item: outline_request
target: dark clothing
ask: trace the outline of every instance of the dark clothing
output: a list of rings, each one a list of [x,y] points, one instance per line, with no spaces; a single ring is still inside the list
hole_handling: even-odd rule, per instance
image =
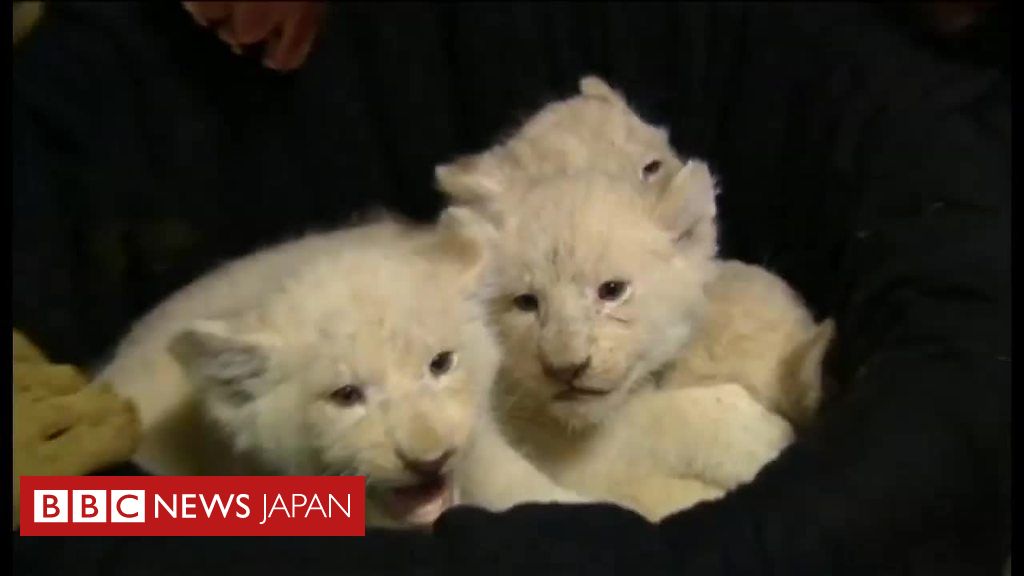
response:
[[[839,339],[827,365],[831,382],[821,423],[748,484],[724,499],[674,516],[657,526],[612,506],[522,506],[502,515],[457,508],[441,518],[433,534],[378,534],[362,539],[64,539],[15,539],[17,571],[70,574],[236,569],[270,573],[442,573],[456,565],[471,573],[630,573],[641,566],[676,574],[997,574],[1010,550],[1010,76],[998,61],[955,58],[934,49],[870,7],[852,4],[662,4],[338,5],[305,69],[283,77],[232,55],[209,31],[196,27],[177,3],[129,4],[50,5],[42,25],[15,53],[13,98],[14,178],[13,321],[57,359],[87,364],[100,361],[133,320],[175,289],[217,263],[306,230],[342,224],[354,213],[380,204],[418,219],[434,218],[443,201],[431,187],[432,167],[460,153],[483,149],[550,99],[569,96],[581,74],[597,73],[622,90],[647,120],[668,125],[680,153],[708,158],[725,192],[719,197],[723,253],[779,272],[803,294],[818,315],[837,318]]]

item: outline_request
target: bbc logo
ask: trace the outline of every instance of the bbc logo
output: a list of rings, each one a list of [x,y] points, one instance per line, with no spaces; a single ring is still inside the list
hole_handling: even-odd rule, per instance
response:
[[[33,520],[38,523],[141,523],[145,522],[145,490],[48,490],[36,489],[34,493]]]

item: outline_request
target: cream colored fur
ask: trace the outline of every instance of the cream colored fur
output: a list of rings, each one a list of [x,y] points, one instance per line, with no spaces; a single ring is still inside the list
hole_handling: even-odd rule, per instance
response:
[[[491,204],[497,199],[516,201],[510,194],[517,190],[529,190],[524,181],[595,169],[642,181],[647,189],[660,190],[666,182],[683,165],[670,145],[667,130],[647,124],[632,111],[623,97],[598,77],[586,77],[580,81],[580,95],[548,104],[533,116],[509,138],[484,152],[468,155],[436,168],[436,178],[439,188],[459,203]],[[655,161],[662,163],[658,170],[645,175],[644,167]]]
[[[500,511],[525,502],[545,502],[582,503],[591,502],[599,498],[579,492],[557,483],[513,445],[502,431],[501,426],[495,417],[492,395],[488,394],[478,412],[478,422],[463,452],[463,456],[455,470],[455,481],[458,492],[458,503],[475,505],[491,510]]]
[[[782,279],[763,268],[735,261],[725,261],[718,264],[715,279],[708,284],[705,293],[709,305],[704,320],[678,361],[675,369],[665,382],[665,386],[696,386],[730,382],[741,383],[764,406],[798,426],[805,426],[812,421],[821,399],[821,369],[823,358],[835,330],[831,319],[817,325],[800,298]]]
[[[519,203],[519,195],[533,191],[532,183],[555,175],[594,170],[637,179],[642,194],[659,196],[683,164],[669,143],[667,131],[647,124],[630,108],[625,98],[600,78],[589,76],[579,81],[580,94],[545,106],[505,141],[484,152],[465,156],[436,169],[437,186],[456,202],[473,206],[497,220]],[[821,361],[835,331],[831,321],[816,324],[801,299],[782,279],[762,268],[735,262],[721,262],[715,278],[706,285],[710,309],[705,327],[681,357],[687,368],[672,381],[683,386],[726,381],[740,383],[766,406],[801,426],[813,419],[821,394]],[[699,223],[691,232],[710,254],[718,252],[714,202],[705,201],[701,206],[690,206],[687,213]],[[653,161],[661,162],[658,170],[649,174],[643,169]]]
[[[716,271],[705,238],[687,233],[700,222],[704,204],[713,201],[714,187],[706,166],[691,161],[670,180],[663,195],[643,195],[636,180],[594,172],[551,177],[535,183],[530,193],[519,194],[516,209],[505,209],[497,249],[491,311],[505,355],[491,398],[498,429],[520,454],[559,485],[595,499],[612,501],[634,508],[654,519],[722,493],[750,479],[792,439],[792,429],[784,420],[758,404],[744,388],[727,383],[698,387],[663,387],[679,355],[701,323],[706,306],[704,288]],[[568,386],[545,375],[543,363],[571,364],[590,358],[589,367],[572,386],[601,394],[561,398]],[[622,297],[611,303],[598,297],[598,286],[611,279],[629,284]],[[467,482],[464,487],[469,503],[488,495],[489,486]],[[521,310],[514,302],[525,293],[537,298],[536,310]],[[519,497],[527,500],[545,496],[523,486]]]
[[[367,518],[370,525],[397,526],[430,522],[444,508],[441,500],[402,519],[386,513],[389,491],[417,481],[398,456],[426,461],[465,445],[478,415],[476,408],[492,379],[498,363],[498,348],[486,324],[479,288],[487,260],[484,240],[490,227],[464,208],[448,210],[437,228],[422,229],[390,221],[316,235],[275,246],[223,266],[175,294],[139,322],[118,348],[115,358],[96,378],[134,401],[140,409],[144,440],[136,456],[137,463],[158,474],[211,474],[365,475],[367,479]],[[366,400],[349,405],[332,400],[332,393],[349,384],[360,386]],[[453,351],[455,362],[447,373],[435,377],[428,365],[441,351]]]
[[[492,314],[506,357],[502,374],[526,386],[550,390],[540,364],[569,365],[591,358],[589,367],[577,382],[580,387],[608,393],[589,402],[553,403],[546,408],[568,424],[583,427],[602,420],[617,408],[636,387],[645,385],[654,373],[670,367],[699,324],[705,307],[704,286],[716,270],[702,243],[682,234],[693,222],[684,215],[690,200],[698,204],[713,195],[705,166],[692,164],[673,180],[675,190],[659,198],[640,196],[633,181],[597,173],[584,173],[547,179],[522,196],[515,210],[507,211],[496,252]],[[607,302],[598,299],[598,286],[611,279],[629,283],[621,301]],[[516,296],[530,293],[539,301],[536,312],[523,312],[514,306]]]
[[[546,413],[543,397],[523,395],[505,407],[501,418],[506,436],[533,464],[560,485],[597,500],[617,503],[635,510],[653,520],[717,497],[752,479],[764,464],[772,460],[793,439],[791,426],[751,398],[745,389],[731,383],[712,386],[666,389],[644,388],[637,391],[600,425],[572,429]],[[547,490],[543,484],[521,489],[528,499],[535,499],[533,490]]]
[[[832,334],[831,321],[817,327],[798,296],[781,279],[760,267],[712,260],[717,250],[713,181],[703,162],[684,167],[669,144],[666,131],[645,124],[628,106],[623,97],[598,78],[583,78],[580,95],[545,107],[506,141],[485,152],[461,158],[436,170],[438,187],[458,203],[472,206],[508,227],[504,245],[522,254],[500,255],[505,283],[546,287],[556,312],[534,324],[513,315],[498,321],[507,357],[499,383],[497,411],[505,434],[535,464],[565,486],[589,496],[616,500],[655,517],[715,496],[749,478],[790,441],[792,430],[768,409],[802,426],[814,415],[820,395],[820,363]],[[605,275],[621,274],[625,263],[671,277],[672,266],[657,267],[650,241],[640,230],[655,231],[632,207],[671,204],[674,197],[678,245],[694,270],[664,283],[661,294],[644,281],[645,301],[635,306],[647,322],[637,337],[619,320],[600,322],[610,310],[593,307],[592,294],[600,267]],[[557,355],[580,357],[581,341],[601,354],[583,378],[613,391],[606,396],[568,405],[537,400],[552,383],[529,357],[548,342]],[[631,181],[635,203],[590,190],[561,203],[553,199],[561,195],[574,196],[573,176],[587,188],[600,179],[582,177],[587,172],[608,174]],[[646,468],[642,460],[612,456],[636,452],[653,438],[666,440],[669,454],[661,453]],[[703,405],[714,411],[719,402],[732,404],[733,409],[706,427],[687,416]],[[697,438],[735,472],[733,476],[708,474],[713,462],[701,462],[701,443],[684,439]],[[733,431],[732,444],[710,449],[721,431]],[[658,392],[630,393],[654,379],[658,378]],[[666,214],[652,218],[665,232]],[[579,297],[590,289],[591,308]],[[579,322],[589,312],[597,321]],[[502,394],[515,400],[500,405]],[[704,301],[693,292],[699,284]]]

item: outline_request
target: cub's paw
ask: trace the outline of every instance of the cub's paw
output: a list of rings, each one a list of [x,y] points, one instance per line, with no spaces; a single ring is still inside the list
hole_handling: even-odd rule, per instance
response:
[[[629,507],[644,515],[650,521],[657,522],[669,515],[688,509],[704,501],[715,500],[725,495],[725,490],[696,479],[688,478],[673,478],[653,474],[639,476],[626,483],[622,483],[617,489],[621,494],[621,500]]]
[[[734,442],[733,446],[739,453],[744,453],[751,461],[765,463],[773,459],[794,440],[795,436],[793,428],[784,417],[766,408],[752,397],[747,390],[739,385],[730,383],[713,386],[709,389],[721,407],[729,416],[731,426],[726,429]]]
[[[671,476],[694,477],[728,490],[753,479],[763,466],[776,458],[794,439],[794,429],[783,417],[765,408],[741,386],[730,383],[666,391],[652,398],[660,401],[657,408],[666,418],[663,428],[672,431],[674,440],[662,449],[665,455],[660,461],[669,462]]]

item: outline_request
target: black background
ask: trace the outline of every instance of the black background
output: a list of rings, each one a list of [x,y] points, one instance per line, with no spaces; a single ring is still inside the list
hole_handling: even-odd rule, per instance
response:
[[[644,118],[669,127],[679,152],[707,158],[721,179],[720,214],[724,255],[768,266],[796,285],[819,316],[836,316],[841,332],[830,370],[835,381],[822,426],[736,495],[655,528],[607,508],[530,507],[501,517],[463,510],[447,515],[433,538],[399,535],[333,544],[314,541],[38,541],[16,539],[18,572],[115,573],[240,563],[250,569],[382,570],[460,562],[490,569],[620,571],[639,562],[677,562],[695,573],[909,573],[995,573],[1009,550],[1009,283],[1010,97],[1008,13],[1001,4],[972,43],[938,46],[894,10],[855,4],[350,4],[333,6],[322,38],[304,69],[284,77],[233,55],[210,33],[194,25],[177,3],[50,4],[39,28],[15,52],[13,72],[13,322],[57,359],[90,366],[102,361],[135,317],[214,264],[301,232],[344,223],[361,211],[382,205],[423,221],[434,217],[442,204],[431,183],[432,167],[458,154],[483,149],[550,99],[571,95],[581,75],[596,72],[624,91]]]

